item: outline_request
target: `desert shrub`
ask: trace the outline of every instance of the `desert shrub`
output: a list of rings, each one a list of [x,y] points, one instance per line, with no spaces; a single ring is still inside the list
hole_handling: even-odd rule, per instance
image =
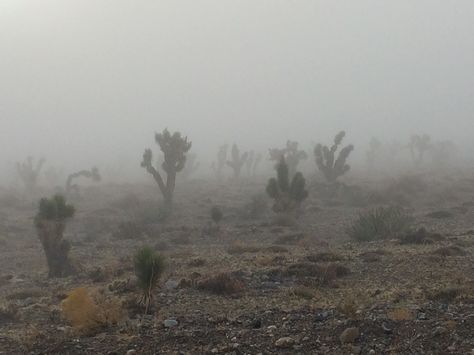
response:
[[[316,263],[321,262],[333,262],[342,260],[341,256],[331,252],[322,252],[320,253],[307,255],[305,260]]]
[[[408,231],[410,228],[413,220],[411,216],[407,215],[401,208],[391,206],[393,207],[379,207],[363,214],[347,228],[347,232],[350,237],[358,241],[369,241],[387,239],[393,237],[397,237]]]
[[[35,218],[35,226],[40,240],[46,255],[50,277],[61,277],[66,276],[72,273],[74,269],[68,257],[70,248],[70,243],[62,238],[66,225],[66,221],[74,215],[75,210],[73,206],[67,204],[63,196],[59,195],[55,195],[50,199],[44,198],[40,200],[38,213]]]
[[[7,323],[11,323],[15,321],[17,319],[18,315],[18,308],[12,303],[2,303],[4,304],[0,304],[0,326]]]
[[[299,243],[300,241],[304,239],[304,234],[302,233],[294,233],[290,234],[286,234],[278,237],[274,242],[274,244],[281,245],[295,245]]]
[[[330,263],[325,265],[319,265],[314,263],[302,262],[289,265],[283,273],[284,276],[289,276],[301,278],[306,278],[304,277],[315,279],[320,284],[329,284],[337,278],[345,276],[349,274],[350,270],[346,267],[342,265],[334,263]]]
[[[269,252],[276,253],[286,253],[290,251],[286,248],[280,245],[274,245],[267,247],[265,250]]]
[[[458,256],[464,256],[466,255],[466,251],[460,247],[455,245],[451,245],[451,246],[442,247],[437,249],[433,251],[433,254],[436,255],[443,257]]]
[[[124,316],[121,303],[117,298],[96,292],[92,292],[85,288],[77,288],[69,293],[66,299],[63,300],[61,310],[63,315],[74,328],[81,332],[90,334],[99,329],[117,324]]]
[[[381,260],[381,257],[388,254],[385,250],[381,249],[375,249],[377,250],[373,250],[360,253],[359,256],[364,262],[377,262]]]
[[[425,228],[419,228],[417,231],[411,232],[405,234],[400,237],[400,244],[430,244],[436,241],[444,240],[444,238],[441,234],[428,232]]]
[[[165,260],[163,256],[155,252],[152,248],[145,246],[138,250],[134,258],[134,262],[135,274],[137,278],[138,285],[142,292],[141,302],[145,307],[145,314],[147,313],[152,299],[153,292],[157,285],[159,280],[165,269]]]
[[[452,302],[453,301],[462,294],[463,290],[461,288],[453,287],[447,287],[432,292],[427,296],[430,300],[443,302],[448,303]]]
[[[426,214],[426,218],[427,217],[435,219],[443,219],[450,218],[454,217],[454,214],[452,212],[443,210],[439,210],[441,211],[436,211]]]
[[[238,277],[230,273],[224,272],[207,278],[198,282],[197,287],[200,290],[208,292],[219,295],[228,295],[237,294],[243,292],[245,288],[245,283]]]
[[[308,300],[313,299],[315,296],[315,292],[313,288],[301,285],[297,285],[299,286],[292,287],[290,290],[290,296],[294,296]]]
[[[207,265],[207,261],[205,259],[201,258],[196,258],[189,261],[188,266],[191,267],[202,267],[206,265]]]

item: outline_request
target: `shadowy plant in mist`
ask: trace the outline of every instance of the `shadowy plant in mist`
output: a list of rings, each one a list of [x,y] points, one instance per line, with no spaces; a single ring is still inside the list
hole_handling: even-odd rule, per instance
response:
[[[270,157],[270,160],[276,161],[278,163],[283,156],[288,167],[289,171],[289,176],[292,177],[296,174],[297,168],[301,160],[307,159],[307,153],[303,150],[299,150],[298,147],[299,143],[295,141],[288,140],[285,148],[281,149],[277,148],[270,149],[269,153]]]
[[[89,170],[81,170],[77,172],[70,174],[67,179],[66,184],[66,196],[70,197],[75,196],[79,196],[79,187],[77,184],[73,184],[73,180],[82,177],[87,178],[95,182],[101,182],[101,176],[97,167],[93,167]]]
[[[283,156],[282,156],[278,164],[276,165],[277,177],[269,179],[266,189],[267,194],[274,200],[273,210],[277,213],[282,214],[287,214],[298,209],[301,204],[308,196],[308,192],[305,188],[306,182],[301,172],[297,172],[290,181],[288,165],[287,165]]]
[[[212,166],[211,166],[215,173],[218,180],[222,179],[222,172],[226,164],[227,160],[228,149],[228,145],[223,145],[219,147],[216,159],[216,161],[212,163]]]
[[[137,278],[138,285],[142,292],[140,302],[145,308],[145,314],[147,314],[153,297],[153,292],[157,285],[159,280],[165,269],[165,257],[157,253],[149,246],[144,246],[137,251],[134,257],[134,264],[135,274]]]
[[[233,144],[231,152],[231,159],[233,160],[227,161],[227,165],[232,168],[233,172],[233,175],[234,179],[238,179],[240,177],[241,171],[242,166],[244,165],[248,158],[248,152],[243,153],[241,154],[239,149],[237,145]]]
[[[162,164],[162,169],[166,172],[167,176],[166,183],[164,181],[160,173],[153,165],[153,155],[151,149],[146,149],[143,155],[143,159],[141,165],[143,167],[154,177],[164,198],[165,205],[167,208],[171,208],[173,200],[173,196],[176,183],[176,175],[184,168],[186,161],[186,154],[191,148],[191,144],[185,136],[184,139],[179,131],[172,134],[166,129],[161,133],[156,133],[155,138],[156,142],[159,146],[164,155],[164,161]]]
[[[428,134],[418,135],[416,134],[411,136],[409,144],[409,148],[414,165],[417,167],[421,166],[424,161],[425,154],[428,152],[431,147],[431,138]]]
[[[336,159],[336,155],[338,149],[341,144],[343,139],[345,136],[345,132],[341,131],[334,137],[334,143],[331,148],[318,144],[316,146],[314,150],[315,161],[318,168],[329,183],[335,183],[339,177],[343,175],[350,170],[350,166],[346,162],[350,154],[354,150],[354,145],[349,145],[341,149]]]
[[[35,227],[46,256],[49,270],[49,277],[63,277],[71,274],[74,270],[72,265],[69,259],[70,243],[63,239],[63,235],[67,220],[73,217],[75,210],[72,205],[67,204],[63,196],[56,195],[51,198],[42,198],[39,203],[39,209],[35,219]]]
[[[25,186],[27,193],[31,194],[36,190],[38,179],[45,162],[45,159],[40,159],[35,163],[33,157],[29,156],[24,162],[16,162],[16,168],[18,176]]]

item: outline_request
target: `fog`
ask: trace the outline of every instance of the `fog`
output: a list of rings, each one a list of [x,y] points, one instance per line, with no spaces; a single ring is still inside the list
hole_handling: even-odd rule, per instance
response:
[[[7,176],[12,163],[29,155],[46,158],[49,165],[61,166],[68,170],[92,166],[107,167],[124,166],[131,176],[145,176],[139,165],[144,148],[157,149],[153,133],[163,129],[178,130],[188,136],[201,160],[211,162],[219,144],[236,142],[244,149],[254,149],[264,152],[271,147],[284,145],[287,139],[298,140],[308,151],[314,141],[329,143],[341,128],[347,131],[347,141],[356,144],[356,154],[363,155],[370,138],[406,141],[412,133],[428,133],[435,139],[453,139],[465,154],[473,151],[472,135],[474,106],[474,1],[379,1],[275,1],[130,1],[2,0],[0,4],[0,153],[2,176]]]

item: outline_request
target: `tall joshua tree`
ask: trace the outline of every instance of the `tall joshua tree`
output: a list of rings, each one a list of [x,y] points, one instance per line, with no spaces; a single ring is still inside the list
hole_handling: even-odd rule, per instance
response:
[[[266,189],[267,194],[274,200],[273,210],[277,213],[283,214],[295,211],[300,205],[308,196],[308,192],[305,188],[305,184],[306,182],[301,172],[296,173],[290,181],[289,170],[284,157],[282,155],[278,164],[276,165],[277,177],[269,179]]]
[[[334,137],[334,143],[331,148],[317,144],[314,150],[315,159],[317,167],[321,171],[328,182],[335,183],[338,177],[343,175],[350,170],[350,166],[346,162],[350,154],[354,148],[352,144],[345,147],[340,150],[336,159],[336,153],[345,136],[345,132],[341,131]]]
[[[425,154],[431,147],[431,139],[429,135],[425,134],[421,135],[415,135],[411,136],[409,146],[412,159],[416,167],[419,167],[423,163]]]
[[[179,131],[172,134],[166,129],[161,133],[156,133],[155,138],[156,142],[159,146],[164,156],[164,161],[162,164],[162,168],[165,172],[167,176],[165,183],[159,171],[153,165],[153,154],[151,149],[146,149],[143,155],[143,159],[141,165],[144,168],[154,177],[164,198],[166,207],[170,208],[172,204],[176,181],[176,175],[184,168],[186,161],[186,154],[191,148],[192,143],[188,141],[187,137],[183,137]]]
[[[63,196],[59,195],[55,195],[51,199],[45,198],[40,200],[38,213],[35,218],[35,226],[46,256],[49,270],[49,277],[63,277],[71,274],[74,270],[68,256],[70,249],[70,243],[62,238],[65,229],[66,223],[69,218],[73,217],[75,210],[73,206],[67,204]]]
[[[235,179],[238,179],[240,176],[242,166],[244,165],[248,158],[248,152],[241,154],[237,145],[233,144],[231,152],[232,161],[227,161],[227,165],[233,169],[233,174]]]
[[[42,168],[45,162],[45,159],[41,159],[34,163],[34,157],[28,156],[25,162],[17,162],[16,165],[17,172],[20,178],[24,184],[26,189],[28,193],[33,193],[37,185],[37,181],[40,174]]]
[[[297,170],[297,167],[300,161],[304,159],[307,159],[307,155],[305,151],[298,149],[299,143],[295,141],[288,140],[285,148],[281,149],[276,148],[270,149],[270,160],[273,160],[277,162],[280,161],[281,157],[284,157],[287,165],[288,165],[290,177],[294,176]]]
[[[95,182],[99,182],[101,180],[101,176],[99,172],[98,168],[94,167],[90,170],[83,170],[70,174],[67,179],[66,184],[66,196],[70,196],[73,194],[79,195],[79,186],[76,184],[72,184],[73,180],[82,177],[90,179]]]

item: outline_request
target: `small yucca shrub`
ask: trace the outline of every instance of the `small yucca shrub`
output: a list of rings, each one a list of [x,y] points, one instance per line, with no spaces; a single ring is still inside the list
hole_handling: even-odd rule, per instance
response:
[[[141,302],[145,307],[145,313],[147,313],[152,299],[153,290],[155,289],[161,276],[165,269],[165,258],[161,255],[157,253],[151,248],[148,246],[144,246],[136,252],[134,259],[134,266],[139,288],[142,290],[142,295]]]
[[[409,230],[413,222],[413,218],[404,212],[402,208],[390,206],[392,207],[382,207],[376,208],[366,213],[361,214],[347,229],[347,232],[350,237],[358,241],[369,241],[386,239],[396,237],[398,237]]]

